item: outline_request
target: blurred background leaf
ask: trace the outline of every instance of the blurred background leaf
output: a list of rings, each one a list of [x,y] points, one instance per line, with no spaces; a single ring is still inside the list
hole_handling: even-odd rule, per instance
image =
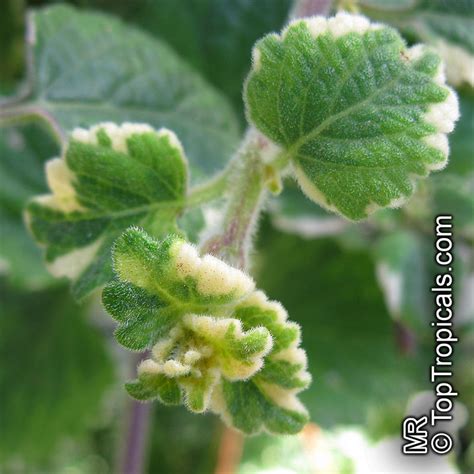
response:
[[[101,335],[84,318],[84,310],[73,303],[67,289],[61,288],[41,292],[23,293],[16,291],[1,283],[2,302],[0,313],[0,350],[1,354],[0,379],[1,416],[0,431],[0,462],[15,461],[40,464],[49,460],[62,440],[69,436],[80,437],[86,435],[89,429],[99,422],[104,412],[103,397],[112,384],[114,372]]]
[[[462,429],[460,435],[462,449],[460,459],[462,471],[468,473],[474,472],[474,379],[473,372],[474,350],[474,324],[471,319],[470,324],[465,325],[459,333],[460,343],[456,346],[455,361],[455,365],[456,371],[454,375],[455,379],[456,387],[460,395],[459,400],[464,404],[468,411],[469,417],[467,423]]]
[[[127,121],[148,123],[156,128],[167,127],[175,131],[183,144],[194,172],[194,179],[209,175],[223,167],[238,141],[238,127],[233,111],[224,99],[185,63],[165,44],[131,27],[112,17],[97,13],[81,12],[69,6],[60,5],[34,11],[29,17],[28,48],[32,48],[28,80],[31,88],[18,104],[5,107],[3,113],[7,120],[23,116],[34,116],[44,119],[60,136],[78,126],[86,126],[103,121],[123,122]]]
[[[22,1],[16,1],[8,0],[2,4],[2,14],[0,18],[0,96],[5,95],[12,92],[14,81],[21,79],[23,68],[24,44],[23,34],[24,30],[23,26],[24,22],[24,7]]]
[[[400,30],[411,42],[422,42],[434,46],[442,56],[447,65],[446,73],[449,81],[454,85],[469,84],[472,88],[474,84],[474,0],[427,0],[409,1],[405,0],[396,4],[389,0],[360,0],[358,4],[362,12],[371,18],[391,24]]]
[[[181,407],[167,407],[155,405],[153,431],[150,446],[150,458],[148,468],[149,473],[183,474],[181,473],[206,474],[214,471],[222,425],[212,414],[202,415],[193,414]]]
[[[448,166],[445,172],[454,173],[460,175],[466,175],[474,172],[474,162],[472,159],[473,146],[474,114],[474,91],[463,89],[459,93],[461,118],[456,125],[454,132],[449,136],[450,146],[450,154]]]
[[[99,1],[82,3],[110,11],[116,8],[118,13],[129,22],[134,23],[167,42],[184,58],[230,98],[237,110],[242,111],[242,85],[250,66],[251,49],[255,41],[265,34],[280,28],[287,19],[293,0],[180,0],[178,9],[176,0],[139,0],[132,3],[123,2]]]
[[[23,208],[27,201],[35,195],[46,193],[47,189],[44,177],[44,162],[58,152],[58,147],[49,135],[37,125],[32,124],[14,128],[0,128],[0,217],[1,239],[0,254],[2,271],[7,277],[11,283],[24,288],[37,289],[55,283],[46,271],[40,250],[28,234],[23,221]]]
[[[429,323],[430,312],[432,308],[431,295],[427,289],[431,286],[430,267],[431,248],[425,246],[425,242],[414,232],[400,230],[383,236],[376,242],[375,255],[377,264],[376,271],[379,283],[384,293],[388,309],[394,320],[403,322],[418,329],[427,327]]]
[[[240,117],[243,126],[243,104],[241,95],[243,82],[250,67],[251,57],[251,49],[255,41],[265,34],[280,29],[287,19],[294,0],[180,0],[178,5],[175,0],[136,0],[132,2],[111,0],[73,0],[68,2],[79,7],[98,10],[121,17],[129,23],[135,25],[171,46],[178,55],[185,60],[208,81],[222,91],[231,101]],[[53,1],[33,0],[26,2],[19,0],[5,0],[7,8],[15,14],[16,27],[14,31],[11,22],[5,24],[5,38],[14,38],[21,47],[15,53],[16,69],[7,71],[9,77],[18,77],[22,58],[23,38],[22,17],[27,6],[33,7],[57,3]]]
[[[83,7],[95,8],[116,14],[168,43],[181,57],[185,59],[210,82],[227,95],[243,119],[243,107],[241,94],[243,82],[250,67],[251,49],[255,41],[265,34],[278,29],[286,22],[293,0],[180,0],[178,5],[175,0],[135,0],[131,2],[108,0],[77,0],[73,3]]]

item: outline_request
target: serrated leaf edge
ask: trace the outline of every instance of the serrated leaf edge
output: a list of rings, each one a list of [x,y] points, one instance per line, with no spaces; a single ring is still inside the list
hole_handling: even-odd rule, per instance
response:
[[[446,70],[444,62],[440,61],[438,68],[432,80],[447,91],[447,95],[444,101],[433,104],[423,116],[425,122],[434,127],[435,132],[422,138],[425,144],[441,153],[444,159],[430,164],[425,167],[425,176],[431,171],[441,170],[448,164],[449,142],[446,134],[451,132],[460,115],[458,98],[453,89],[446,84]],[[331,18],[319,16],[293,20],[283,29],[280,35],[273,33],[269,35],[281,42],[292,28],[305,24],[314,38],[329,33],[336,38],[352,33],[363,34],[367,32],[391,27],[380,23],[374,23],[362,15],[350,14],[346,12],[340,12]],[[312,200],[326,209],[347,218],[339,209],[329,203],[324,193],[307,178],[306,174],[298,164],[293,163],[292,169],[298,183],[305,194]],[[399,208],[409,199],[410,195],[401,195],[391,200],[387,205],[381,205],[375,202],[370,202],[365,208],[365,217],[384,207]],[[413,63],[422,57],[430,49],[420,43],[409,48],[405,52],[405,59]],[[248,81],[253,72],[258,72],[261,66],[261,55],[258,42],[252,50],[252,67],[246,81]],[[408,178],[411,190],[414,190],[419,176],[411,174]],[[252,122],[248,116],[249,123]]]

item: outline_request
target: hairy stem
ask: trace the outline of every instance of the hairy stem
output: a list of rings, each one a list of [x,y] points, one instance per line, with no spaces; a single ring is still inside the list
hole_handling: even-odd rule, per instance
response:
[[[244,270],[248,270],[248,262],[251,246],[251,242],[267,191],[267,187],[271,187],[271,181],[278,169],[283,167],[286,163],[278,160],[279,155],[277,150],[262,136],[254,130],[250,130],[237,154],[229,165],[229,176],[225,183],[229,188],[228,199],[224,214],[218,228],[201,246],[201,252],[212,254],[233,266]],[[243,438],[241,434],[225,426],[221,438],[215,474],[233,474],[239,462],[243,447]],[[268,161],[272,161],[273,167],[268,165]],[[266,161],[262,158],[266,154]]]
[[[247,135],[241,147],[233,161],[232,173],[228,181],[229,190],[227,206],[218,230],[202,244],[201,249],[203,253],[210,253],[222,259],[231,265],[244,270],[248,269],[248,257],[251,245],[251,241],[262,206],[267,187],[268,175],[268,167],[261,156],[273,147],[267,140],[252,129]]]

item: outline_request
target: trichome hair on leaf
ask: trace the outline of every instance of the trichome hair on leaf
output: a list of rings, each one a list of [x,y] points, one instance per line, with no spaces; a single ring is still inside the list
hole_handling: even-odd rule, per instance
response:
[[[116,280],[107,285],[103,293],[103,301],[107,310],[119,323],[116,332],[117,341],[131,350],[149,350],[151,355],[138,366],[138,379],[126,385],[128,392],[135,398],[142,400],[156,399],[168,404],[185,404],[189,410],[199,413],[208,410],[219,414],[230,425],[247,434],[252,434],[264,430],[280,433],[293,433],[299,431],[307,420],[307,412],[296,395],[310,383],[310,376],[306,370],[306,353],[299,347],[300,331],[298,324],[288,321],[286,312],[280,303],[269,301],[263,292],[256,290],[254,281],[243,272],[210,255],[200,256],[196,248],[177,236],[171,235],[161,241],[156,241],[139,228],[130,228],[118,239],[114,247],[113,258]]]
[[[114,240],[130,225],[140,225],[155,237],[162,237],[170,232],[177,232],[176,219],[182,208],[188,185],[188,165],[182,146],[174,133],[166,129],[154,130],[150,125],[127,123],[120,125],[111,123],[102,123],[87,129],[77,128],[73,130],[61,157],[50,160],[46,165],[46,174],[51,194],[35,197],[27,207],[26,220],[37,242],[45,248],[45,258],[50,272],[57,277],[65,276],[72,280],[74,294],[80,299],[112,278],[110,252]]]
[[[315,202],[352,220],[364,218],[381,207],[398,207],[413,193],[417,179],[446,166],[449,150],[447,137],[459,115],[457,96],[446,84],[444,65],[436,53],[420,45],[409,48],[396,30],[382,24],[372,23],[364,16],[341,13],[331,18],[315,17],[292,21],[280,35],[271,34],[256,43],[253,52],[253,65],[246,82],[244,95],[248,121],[281,147],[293,166],[295,176],[304,193]]]

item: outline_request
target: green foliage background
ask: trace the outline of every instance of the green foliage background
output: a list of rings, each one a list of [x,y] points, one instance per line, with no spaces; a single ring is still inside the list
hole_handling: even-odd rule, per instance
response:
[[[291,187],[270,204],[256,242],[254,269],[260,287],[284,304],[292,319],[300,323],[314,383],[302,396],[313,422],[326,429],[355,424],[375,438],[397,433],[409,396],[428,387],[428,369],[432,351],[430,286],[433,276],[432,221],[439,211],[455,215],[457,301],[461,301],[472,269],[473,215],[474,94],[466,84],[460,90],[462,117],[451,139],[452,151],[448,168],[423,185],[404,210],[382,211],[360,225],[343,225],[335,235],[322,236],[315,232],[302,238],[298,222],[326,224],[336,218],[311,205]],[[64,282],[54,280],[45,272],[40,253],[23,226],[22,209],[29,197],[46,191],[42,164],[60,151],[48,121],[36,120],[0,129],[0,229],[1,233],[0,390],[0,463],[2,472],[64,472],[65,467],[76,467],[82,472],[110,472],[123,398],[124,352],[113,343],[110,323],[93,297],[79,308],[72,300]],[[84,0],[71,3],[80,8],[106,12],[103,20],[119,30],[109,69],[94,71],[79,68],[72,82],[64,81],[64,93],[52,86],[50,99],[81,103],[105,75],[111,82],[119,68],[132,82],[137,72],[120,52],[129,35],[141,44],[136,48],[159,48],[164,62],[153,65],[159,77],[165,67],[180,94],[191,97],[191,106],[169,121],[154,113],[132,118],[179,128],[185,115],[195,114],[182,132],[194,166],[203,174],[220,167],[216,150],[225,149],[227,154],[234,150],[244,126],[241,90],[249,66],[251,45],[266,32],[277,30],[288,20],[291,0],[138,0],[134,1]],[[212,416],[193,416],[181,409],[160,407],[155,410],[148,472],[212,472],[215,466],[220,426]],[[25,76],[24,17],[27,7],[44,7],[55,2],[5,0],[0,18],[0,93],[6,96],[19,89],[20,79]],[[459,303],[461,343],[456,351],[459,369],[455,374],[462,400],[472,415],[462,432],[458,463],[467,473],[474,468],[474,393],[472,368],[474,315]],[[40,81],[31,102],[67,128],[106,118],[118,121],[131,119],[126,106],[111,115],[96,102],[89,116],[69,106],[60,111],[46,105]],[[397,315],[390,314],[375,272],[379,262],[390,262],[403,279],[402,305]],[[262,447],[275,442],[264,435],[246,440],[242,460],[263,467],[269,461],[261,456]],[[77,57],[56,57],[44,66],[57,80],[75,63],[85,61],[79,41],[71,49]],[[158,97],[172,85],[163,81],[147,96],[117,96],[110,100],[157,109]],[[445,14],[455,38],[456,15],[445,5],[434,13],[410,12],[410,18],[432,18]],[[74,29],[75,9],[61,12],[70,29]],[[399,25],[409,40],[417,40],[408,20]],[[466,2],[462,26],[474,17],[472,5]],[[200,127],[202,120],[211,120],[211,138]],[[432,19],[430,34],[443,34]],[[68,39],[67,27],[55,48]],[[126,24],[118,24],[112,16],[124,19]]]

